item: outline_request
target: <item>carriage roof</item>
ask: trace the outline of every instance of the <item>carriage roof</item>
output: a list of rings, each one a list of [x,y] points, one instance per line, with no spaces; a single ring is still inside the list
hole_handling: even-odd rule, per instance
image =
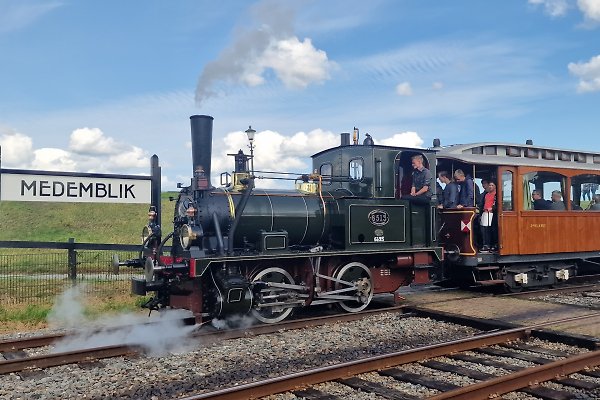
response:
[[[450,159],[463,162],[477,164],[520,166],[526,166],[591,170],[600,170],[600,153],[577,150],[569,150],[549,147],[530,145],[495,142],[479,142],[481,143],[461,144],[433,148],[437,153],[438,159]]]

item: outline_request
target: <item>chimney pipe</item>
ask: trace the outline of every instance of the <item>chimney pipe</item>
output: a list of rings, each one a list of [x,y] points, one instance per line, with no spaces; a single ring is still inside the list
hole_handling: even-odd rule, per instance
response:
[[[193,115],[190,117],[191,129],[191,136],[192,158],[193,163],[194,189],[198,189],[203,190],[213,188],[210,181],[211,173],[212,137],[213,117],[206,115]]]
[[[340,146],[346,146],[350,145],[350,133],[346,132],[347,133],[341,133],[341,139]]]

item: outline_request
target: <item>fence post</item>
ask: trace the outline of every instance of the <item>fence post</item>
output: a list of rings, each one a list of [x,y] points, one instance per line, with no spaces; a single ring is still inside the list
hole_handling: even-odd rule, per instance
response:
[[[75,250],[75,238],[69,238],[68,257],[68,276],[75,284],[77,276],[77,253]]]
[[[159,158],[155,153],[151,158],[151,205],[155,207],[156,214],[155,221],[158,225],[162,225],[161,220],[161,168],[159,164]]]

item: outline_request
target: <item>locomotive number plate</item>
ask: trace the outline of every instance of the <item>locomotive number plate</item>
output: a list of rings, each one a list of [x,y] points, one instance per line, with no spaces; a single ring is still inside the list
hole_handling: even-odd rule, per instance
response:
[[[384,242],[385,240],[383,236],[375,236],[373,240],[375,242]]]
[[[386,225],[389,221],[390,220],[389,215],[386,211],[380,209],[376,209],[371,211],[368,215],[368,219],[370,223],[376,226],[382,226]]]

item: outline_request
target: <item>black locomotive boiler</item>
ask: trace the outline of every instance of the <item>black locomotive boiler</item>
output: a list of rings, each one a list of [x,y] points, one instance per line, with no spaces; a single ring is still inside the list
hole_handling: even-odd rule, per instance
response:
[[[154,309],[167,307],[191,310],[198,322],[240,314],[251,314],[264,323],[275,323],[286,318],[295,308],[321,304],[334,304],[350,313],[366,309],[376,293],[392,293],[402,286],[412,283],[428,283],[439,278],[443,251],[436,238],[435,205],[418,205],[399,198],[408,178],[400,171],[411,171],[411,157],[419,153],[435,175],[436,156],[433,150],[404,148],[376,145],[368,135],[361,145],[356,128],[351,139],[349,133],[341,134],[341,144],[312,156],[313,172],[295,177],[294,190],[266,190],[255,188],[256,177],[252,159],[241,151],[233,156],[235,166],[232,174],[224,174],[225,183],[217,188],[211,182],[211,154],[213,117],[195,114],[191,119],[193,174],[190,185],[181,188],[175,208],[172,230],[164,235],[166,228],[158,226],[157,205],[151,206],[149,223],[144,229],[143,250],[138,258],[120,264],[145,268],[145,277],[132,279],[132,291],[139,295],[155,292],[145,306]],[[172,245],[168,253],[162,249],[171,239]]]

